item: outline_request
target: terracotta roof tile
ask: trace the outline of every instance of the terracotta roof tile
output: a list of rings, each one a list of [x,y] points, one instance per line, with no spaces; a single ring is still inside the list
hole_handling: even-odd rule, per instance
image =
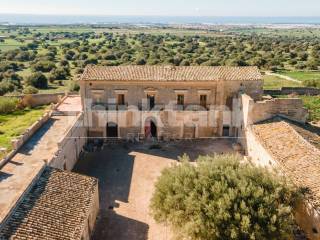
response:
[[[24,196],[22,200],[0,229],[0,239],[47,239],[56,240],[60,239],[69,240],[80,240],[84,225],[88,217],[97,183],[96,179],[78,174],[47,167],[29,192]]]
[[[98,66],[88,65],[82,75],[80,80],[87,81],[97,80],[110,81],[217,81],[221,80],[240,81],[261,80],[262,78],[258,68],[256,67],[220,67],[198,66],[181,66],[177,67],[171,66],[147,66],[149,65],[141,66],[134,65],[124,66]]]
[[[314,145],[309,142],[310,136],[307,138],[299,133],[296,129],[297,126],[290,124],[290,122],[283,119],[272,119],[262,123],[255,124],[251,127],[254,133],[261,143],[280,165],[284,174],[289,176],[293,180],[296,185],[308,188],[311,192],[310,199],[312,204],[320,211],[320,188],[319,184],[320,180],[320,150]]]

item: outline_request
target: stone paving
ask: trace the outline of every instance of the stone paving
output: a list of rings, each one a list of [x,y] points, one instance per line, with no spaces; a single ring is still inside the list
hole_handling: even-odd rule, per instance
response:
[[[203,155],[226,152],[233,152],[232,147],[232,143],[225,139],[217,140],[200,140],[193,142],[182,142],[166,144],[163,143],[152,149],[150,148],[151,144],[121,144],[108,146],[104,146],[102,150],[94,153],[86,153],[76,166],[74,171],[98,178],[99,182],[100,208],[99,218],[96,225],[93,239],[124,240],[168,240],[172,239],[172,234],[168,227],[155,223],[149,213],[149,202],[154,189],[154,183],[161,172],[161,170],[176,162],[179,156],[186,152],[194,160],[199,154]]]

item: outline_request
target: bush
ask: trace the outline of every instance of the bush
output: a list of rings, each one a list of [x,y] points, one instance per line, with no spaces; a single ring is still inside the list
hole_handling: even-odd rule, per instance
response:
[[[48,86],[48,81],[46,77],[46,76],[39,72],[33,74],[26,79],[26,83],[27,85],[42,89],[46,89]]]
[[[320,88],[320,80],[310,79],[311,80],[306,80],[303,82],[304,86],[309,87],[313,87]]]
[[[56,67],[54,62],[46,61],[40,61],[42,62],[38,62],[33,65],[32,66],[33,71],[36,71],[49,72],[55,68],[56,68]]]
[[[78,92],[80,89],[80,87],[76,82],[72,81],[69,83],[68,89],[69,87],[69,91],[74,92]]]
[[[17,98],[5,97],[0,97],[0,114],[5,114],[10,113],[16,110],[18,105],[19,101]]]
[[[1,81],[0,84],[0,96],[1,96],[9,92],[10,92],[14,91],[15,87],[14,83],[11,83],[13,82],[7,79],[5,79]]]
[[[49,77],[50,81],[59,80],[65,80],[70,74],[69,69],[61,67],[54,69],[50,72],[50,76]]]
[[[174,231],[180,239],[200,240],[205,239],[217,240],[232,239],[257,239],[261,240],[274,239],[288,239],[292,233],[294,223],[292,209],[299,195],[297,191],[282,179],[263,168],[257,168],[247,164],[241,163],[238,157],[231,155],[222,155],[213,157],[202,157],[198,159],[198,163],[196,167],[188,163],[165,169],[155,185],[155,191],[151,200],[151,210],[156,221],[169,223]]]
[[[38,89],[32,86],[28,86],[23,90],[23,94],[36,94],[40,91]]]

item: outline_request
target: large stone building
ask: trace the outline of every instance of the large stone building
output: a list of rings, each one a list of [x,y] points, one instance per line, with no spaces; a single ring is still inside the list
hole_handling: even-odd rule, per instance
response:
[[[237,136],[240,119],[232,110],[235,106],[240,110],[237,100],[240,93],[246,93],[254,99],[259,100],[262,95],[262,77],[257,67],[184,67],[162,66],[123,66],[109,67],[87,66],[80,80],[82,101],[84,107],[85,117],[89,126],[89,137],[117,137],[124,138],[141,136],[146,137],[151,136],[161,138],[194,138],[220,136]]]
[[[98,183],[96,179],[65,171],[72,170],[88,138],[129,138],[140,139],[152,137],[160,139],[205,138],[231,136],[233,141],[242,144],[243,152],[252,163],[274,169],[287,176],[297,185],[308,189],[309,194],[296,210],[296,220],[311,239],[320,240],[320,193],[318,185],[320,178],[320,129],[314,128],[306,124],[307,113],[300,98],[264,98],[262,89],[263,83],[259,70],[255,67],[178,67],[156,66],[125,66],[109,67],[87,66],[80,80],[81,105],[79,96],[66,97],[41,119],[27,130],[25,134],[13,142],[15,150],[5,159],[0,161],[0,239],[90,239],[99,207]]]

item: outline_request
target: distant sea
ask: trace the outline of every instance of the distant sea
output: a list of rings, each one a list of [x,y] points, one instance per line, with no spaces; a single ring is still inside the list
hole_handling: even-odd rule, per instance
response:
[[[178,17],[172,16],[96,16],[64,15],[42,15],[20,14],[0,14],[0,24],[24,24],[28,25],[65,24],[124,24],[128,23],[133,24],[195,24],[232,25],[255,25],[278,24],[293,24],[320,25],[320,17],[208,17],[176,16]]]

